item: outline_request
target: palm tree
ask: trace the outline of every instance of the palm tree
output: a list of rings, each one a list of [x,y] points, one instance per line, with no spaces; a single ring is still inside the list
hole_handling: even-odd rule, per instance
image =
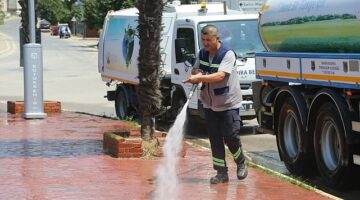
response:
[[[142,120],[141,127],[141,136],[143,140],[148,141],[153,140],[154,128],[154,117],[160,113],[161,105],[161,97],[159,75],[159,69],[161,61],[160,49],[161,29],[162,31],[161,21],[163,6],[162,0],[138,0],[136,6],[139,10],[138,27],[137,26],[140,43],[140,47],[138,60],[139,78],[138,96],[139,108],[138,108],[140,116]]]
[[[28,4],[28,0],[19,0],[18,2],[21,7],[22,7],[21,12],[21,21],[22,29],[21,29],[23,33],[24,39],[24,43],[28,43],[30,42],[29,35],[29,27]]]

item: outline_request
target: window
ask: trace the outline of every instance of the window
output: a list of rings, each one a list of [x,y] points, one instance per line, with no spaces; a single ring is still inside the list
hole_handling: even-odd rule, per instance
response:
[[[195,47],[194,34],[194,30],[191,28],[179,28],[177,31],[177,38],[180,38],[185,39],[185,54],[188,56],[195,56]],[[176,62],[178,63],[183,62],[179,54],[176,54]]]

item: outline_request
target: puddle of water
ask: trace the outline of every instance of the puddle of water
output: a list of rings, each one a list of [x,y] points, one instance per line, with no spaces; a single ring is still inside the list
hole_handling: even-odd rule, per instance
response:
[[[154,199],[159,200],[173,200],[178,199],[178,180],[176,172],[177,164],[178,160],[178,156],[182,149],[183,132],[184,124],[185,123],[188,104],[189,101],[187,101],[178,115],[173,125],[170,129],[166,137],[165,143],[163,148],[164,154],[164,158],[159,166],[156,171],[156,186],[155,195]]]

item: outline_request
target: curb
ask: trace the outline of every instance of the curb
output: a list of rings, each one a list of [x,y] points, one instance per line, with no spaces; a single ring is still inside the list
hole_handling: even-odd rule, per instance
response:
[[[312,191],[314,192],[330,199],[336,200],[340,200],[342,199],[328,193],[322,191],[318,189],[303,182],[286,175],[280,173],[268,168],[262,166],[250,161],[247,162],[249,162],[249,166],[255,168],[259,169],[271,175],[272,176],[279,178],[292,184],[298,186],[307,190]]]
[[[84,47],[88,47],[97,49],[97,45],[99,40],[99,38],[85,38],[76,36],[73,36],[69,38],[75,41],[79,41]]]

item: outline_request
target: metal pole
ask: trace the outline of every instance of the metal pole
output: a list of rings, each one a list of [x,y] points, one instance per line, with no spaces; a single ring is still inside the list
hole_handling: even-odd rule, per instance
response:
[[[227,15],[227,6],[226,1],[223,1],[223,2],[224,15]]]
[[[35,22],[35,3],[34,1],[36,0],[29,0],[29,13],[28,11],[29,15],[29,21],[30,37],[30,43],[36,43]]]
[[[41,44],[36,44],[35,27],[35,9],[34,0],[29,0],[29,19],[30,39],[30,43],[23,46],[24,54],[24,112],[23,117],[26,119],[41,119],[46,117],[46,113],[44,113],[43,100],[43,63],[42,48]]]

